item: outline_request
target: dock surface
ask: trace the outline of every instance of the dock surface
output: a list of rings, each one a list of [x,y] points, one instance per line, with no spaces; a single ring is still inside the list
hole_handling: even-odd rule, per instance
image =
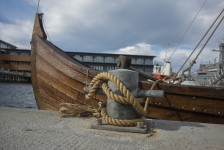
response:
[[[75,149],[79,150],[88,149],[93,150],[126,149],[130,150],[153,149],[162,149],[164,150],[169,149],[176,150],[185,149],[202,150],[206,149],[217,150],[224,150],[224,125],[210,124],[160,120],[153,120],[154,124],[153,135],[147,134],[130,133],[90,129],[90,126],[95,123],[95,118],[60,118],[58,112],[51,112],[34,109],[2,108],[0,110],[0,150],[45,150],[43,149],[51,150],[70,150]]]

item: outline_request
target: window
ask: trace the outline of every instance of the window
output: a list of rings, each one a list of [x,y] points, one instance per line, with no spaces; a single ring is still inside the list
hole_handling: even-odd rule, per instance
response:
[[[104,62],[104,57],[100,56],[95,56],[94,58],[94,62]]]
[[[144,64],[144,59],[140,58],[136,58],[136,64]]]
[[[9,52],[10,55],[18,55],[18,53],[14,52]]]
[[[130,63],[135,64],[144,64],[144,59],[142,58],[132,58],[132,62]]]
[[[116,69],[115,68],[114,66],[107,66],[106,69],[107,71],[112,70]]]
[[[94,69],[101,71],[103,70],[103,66],[93,66]]]
[[[83,61],[86,62],[93,62],[93,56],[83,56]]]
[[[145,64],[148,65],[152,65],[152,60],[150,59],[145,59]]]
[[[114,63],[115,62],[114,57],[105,57],[105,62],[110,63]]]
[[[82,62],[82,56],[78,55],[74,55],[76,56],[73,56],[73,58],[77,59],[77,60]]]
[[[0,48],[8,48],[8,46],[6,44],[0,43]]]

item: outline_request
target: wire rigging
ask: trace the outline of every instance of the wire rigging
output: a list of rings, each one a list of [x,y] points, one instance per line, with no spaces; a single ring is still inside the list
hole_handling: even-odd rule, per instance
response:
[[[215,28],[211,35],[209,37],[206,42],[201,49],[193,61],[194,64],[196,60],[201,53],[204,48],[207,44],[210,39],[213,35],[223,20],[224,18],[224,16],[223,16],[216,27]],[[224,10],[224,9],[223,8],[223,10]],[[222,10],[222,12],[223,12],[223,11]],[[190,67],[191,67],[191,66],[190,65]]]
[[[224,9],[223,9],[215,20],[206,32],[202,38],[191,53],[184,63],[180,68],[176,74],[175,76],[175,78],[182,69],[185,65],[192,55],[196,50],[201,43],[207,35],[218,19],[221,15],[223,13]],[[216,27],[215,31],[217,29]],[[212,34],[213,36],[213,33]],[[202,52],[202,49],[201,50]]]
[[[38,14],[39,10],[39,6],[40,0],[38,0],[37,11],[36,11]]]
[[[194,18],[191,22],[189,26],[185,32],[182,37],[179,41],[173,52],[168,60],[169,62],[170,60],[171,59],[173,55],[176,51],[180,44],[183,40],[185,37],[187,33],[191,27],[193,23],[197,17],[199,13],[207,1],[207,0],[204,1],[204,2],[198,11]]]
[[[45,21],[43,19],[43,23],[47,36],[48,37],[50,42],[52,43],[52,41],[48,32],[47,28],[45,24]]]

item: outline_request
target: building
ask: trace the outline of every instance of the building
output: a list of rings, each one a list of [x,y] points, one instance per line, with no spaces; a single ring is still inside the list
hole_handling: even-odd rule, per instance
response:
[[[117,61],[120,54],[115,54],[97,53],[93,53],[75,52],[66,52],[69,56],[97,70],[101,71],[105,71],[112,70],[116,69]],[[131,60],[132,67],[145,72],[151,74],[153,70],[153,59],[155,56],[137,55],[123,55],[130,57],[132,61]]]
[[[17,47],[8,43],[4,41],[0,40],[0,49],[16,49]]]
[[[0,81],[9,81],[30,82],[31,80],[31,62],[30,64],[31,58],[31,52],[30,50],[22,49],[18,49],[14,46],[1,40],[0,41],[0,45],[2,46],[0,52]],[[76,52],[64,52],[66,53],[72,58],[77,60],[97,70],[102,71],[106,71],[116,69],[117,61],[120,54],[112,54],[98,53]],[[143,71],[147,73],[151,74],[153,70],[153,60],[155,56],[137,55],[123,55],[130,57],[132,61],[132,66],[139,70]]]
[[[0,41],[0,47],[1,45],[0,52],[0,81],[20,82],[30,82],[31,74],[31,62],[30,64],[31,58],[31,54],[30,50],[21,49],[17,49],[17,47],[10,44],[1,40]]]

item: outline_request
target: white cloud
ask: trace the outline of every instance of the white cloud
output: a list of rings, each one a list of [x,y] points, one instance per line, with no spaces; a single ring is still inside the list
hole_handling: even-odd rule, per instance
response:
[[[124,0],[114,1],[94,0],[96,1],[88,0],[75,0],[71,1],[67,0],[50,0],[46,1],[40,1],[40,10],[46,14],[44,18],[48,32],[53,41],[56,44],[63,49],[67,50],[90,51],[106,51],[118,49],[129,45],[133,45],[136,43],[149,43],[163,47],[169,43],[174,46],[177,43],[203,3],[205,0],[195,1],[166,1],[168,0],[152,1],[144,0],[136,1]],[[205,32],[219,12],[224,4],[222,0],[217,0],[214,2],[208,0],[192,27],[182,44],[195,44],[194,42],[200,39],[201,35]],[[36,1],[29,1],[29,3],[33,2],[33,5],[37,3]]]
[[[151,45],[146,43],[138,43],[138,44],[131,46],[127,46],[129,47],[122,48],[114,52],[114,53],[119,54],[126,54],[141,55],[151,55],[155,56],[159,53],[157,52],[154,50],[153,50]]]
[[[14,45],[19,48],[24,48],[28,49],[30,48],[30,44],[32,29],[33,23],[30,21],[26,21],[26,20],[24,21],[16,21],[16,23],[15,24],[3,23],[0,22],[0,39],[4,40],[5,41]]]
[[[160,50],[158,51],[156,47],[146,43],[139,43],[134,45],[119,49],[113,52],[109,52],[112,53],[120,54],[139,55],[152,55],[156,56],[154,59],[154,64],[158,64],[162,65],[164,61],[168,61],[173,52],[173,50],[163,49],[165,50]],[[177,49],[176,51],[171,58],[170,61],[172,65],[172,67],[174,71],[178,71],[190,55],[192,51],[191,49]],[[218,45],[215,46],[217,47],[205,48],[196,60],[197,63],[193,66],[193,71],[197,70],[200,64],[203,63],[210,63],[214,62],[214,59],[218,57],[219,53],[214,52],[210,51],[213,49],[217,49]],[[190,62],[194,60],[200,49],[200,46],[193,54],[183,68],[183,69],[187,69],[185,68],[189,67]]]

